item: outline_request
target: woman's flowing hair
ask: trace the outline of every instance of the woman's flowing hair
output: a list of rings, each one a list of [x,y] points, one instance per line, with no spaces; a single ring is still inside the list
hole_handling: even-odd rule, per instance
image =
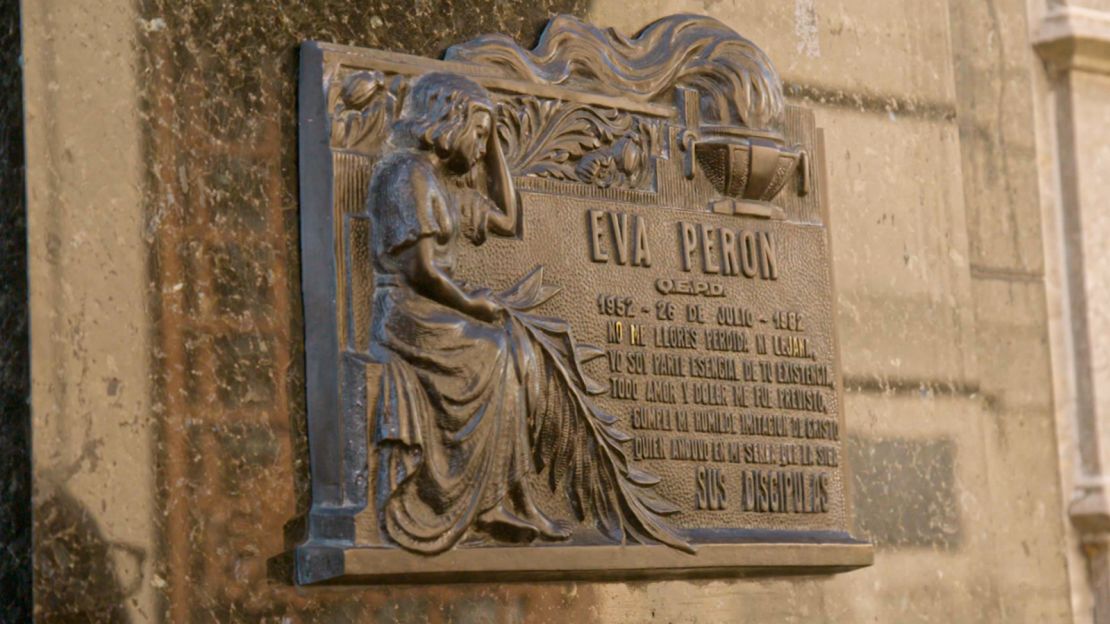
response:
[[[493,115],[494,108],[487,92],[476,83],[460,75],[438,72],[433,72],[420,77],[413,85],[405,100],[401,117],[393,126],[391,140],[396,146],[408,146],[434,150],[439,157],[446,158],[454,152],[458,143],[468,126],[473,112],[483,110]]]

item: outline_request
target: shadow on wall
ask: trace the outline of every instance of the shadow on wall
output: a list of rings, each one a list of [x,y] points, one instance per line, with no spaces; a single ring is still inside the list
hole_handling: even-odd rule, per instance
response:
[[[30,447],[29,305],[28,301],[26,204],[25,200],[20,7],[18,2],[0,2],[0,102],[0,487],[0,622],[26,621],[31,615],[31,518],[29,501],[31,488]]]
[[[126,623],[131,621],[125,606],[126,601],[139,590],[146,556],[144,549],[127,544],[108,541],[101,532],[90,511],[64,488],[40,483],[40,497],[35,508],[36,526],[36,540],[40,547],[36,549],[36,618],[43,621],[80,623],[99,622]]]

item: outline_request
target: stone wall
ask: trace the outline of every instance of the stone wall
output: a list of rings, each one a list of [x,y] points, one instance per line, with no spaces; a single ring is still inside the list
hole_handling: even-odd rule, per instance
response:
[[[795,0],[791,2],[650,0],[631,4],[616,0],[345,2],[146,0],[142,2],[38,0],[24,3],[31,280],[37,613],[44,619],[66,617],[144,621],[273,621],[1060,622],[1080,619],[1069,576],[1069,536],[1058,461],[1050,333],[1045,291],[1044,170],[1043,71],[1032,49],[1027,5],[1017,0]],[[834,262],[857,532],[877,544],[875,566],[841,576],[753,580],[292,588],[269,566],[299,536],[292,522],[308,506],[297,225],[296,46],[312,39],[428,55],[484,32],[499,31],[530,41],[552,12],[569,12],[628,33],[663,15],[687,11],[716,17],[762,46],[776,63],[793,102],[812,107],[826,136]]]
[[[834,263],[838,292],[848,431],[853,437],[857,527],[877,544],[876,563],[872,568],[829,579],[765,583],[740,588],[717,583],[722,606],[751,616],[743,621],[1056,622],[1072,619],[1063,543],[1065,531],[1055,454],[1051,364],[1047,336],[1032,82],[1038,70],[1022,2],[799,1],[771,7],[755,2],[675,5],[661,2],[658,10],[708,11],[766,47],[799,102],[814,107],[828,146]],[[676,605],[668,598],[684,588],[655,586],[649,607],[680,620],[688,605]],[[595,20],[627,28],[636,19],[600,5]]]

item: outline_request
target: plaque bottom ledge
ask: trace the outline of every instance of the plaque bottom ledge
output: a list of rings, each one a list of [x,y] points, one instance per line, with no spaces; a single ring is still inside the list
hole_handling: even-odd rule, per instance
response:
[[[690,555],[665,546],[651,545],[560,546],[556,547],[491,547],[460,549],[433,556],[420,555],[396,548],[366,547],[318,544],[304,544],[296,550],[296,575],[298,584],[387,584],[433,582],[474,582],[532,580],[608,580],[832,574],[867,567],[873,563],[873,546],[866,542],[846,543],[738,543],[697,545],[697,555]]]

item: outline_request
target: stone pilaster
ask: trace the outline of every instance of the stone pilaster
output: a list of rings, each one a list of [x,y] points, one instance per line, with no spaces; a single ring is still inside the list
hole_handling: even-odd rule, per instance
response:
[[[1073,481],[1069,513],[1087,562],[1096,621],[1110,621],[1110,392],[1110,263],[1105,256],[1106,241],[1110,240],[1110,213],[1106,209],[1106,198],[1110,196],[1110,114],[1105,107],[1110,95],[1110,10],[1069,5],[1056,5],[1045,15],[1036,32],[1035,47],[1047,67],[1052,87],[1056,125],[1059,201],[1060,287],[1066,328],[1062,369],[1068,376],[1063,399],[1071,440],[1064,440],[1061,448],[1073,448],[1074,457],[1061,459],[1075,466],[1064,479]]]

